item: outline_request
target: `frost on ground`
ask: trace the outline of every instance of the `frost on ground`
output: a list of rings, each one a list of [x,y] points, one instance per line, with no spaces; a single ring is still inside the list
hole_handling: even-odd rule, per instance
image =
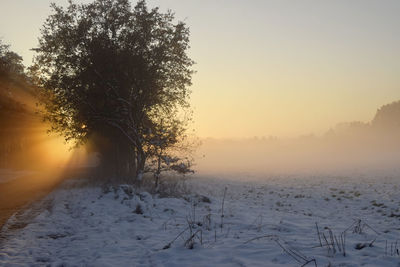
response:
[[[179,198],[154,196],[144,192],[135,191],[131,186],[121,186],[107,190],[94,187],[78,186],[77,181],[69,181],[41,202],[41,209],[38,213],[28,209],[25,214],[30,214],[29,223],[20,225],[22,214],[16,215],[7,222],[2,232],[5,237],[0,243],[0,266],[157,266],[382,266],[400,266],[399,246],[400,230],[400,181],[399,177],[374,178],[358,177],[311,177],[307,178],[279,177],[245,181],[200,177],[188,181],[192,193]]]

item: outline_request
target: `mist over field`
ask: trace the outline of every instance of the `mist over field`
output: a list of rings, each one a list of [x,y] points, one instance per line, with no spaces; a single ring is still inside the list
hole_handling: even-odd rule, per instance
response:
[[[202,144],[198,150],[197,169],[200,173],[237,174],[244,173],[257,175],[280,174],[345,174],[373,172],[382,174],[395,172],[400,169],[400,141],[399,137],[400,129],[399,125],[400,102],[394,102],[379,109],[375,117],[369,122],[357,122],[341,123],[330,129],[320,136],[312,135],[289,138],[269,137],[257,137],[245,139],[219,139],[207,138],[202,140]]]

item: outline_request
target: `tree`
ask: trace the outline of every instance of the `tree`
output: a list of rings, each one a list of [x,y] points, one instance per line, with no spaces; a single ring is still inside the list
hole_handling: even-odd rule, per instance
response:
[[[34,114],[29,108],[28,104],[35,101],[32,93],[33,89],[30,84],[25,74],[21,56],[11,50],[10,45],[4,44],[0,38],[0,128],[0,166],[8,168],[13,167],[21,167],[22,157],[26,154],[23,150],[29,145],[28,130],[36,122]]]
[[[22,63],[22,57],[9,49],[10,45],[3,44],[2,40],[0,38],[0,79],[3,80],[5,79],[10,80],[15,77],[24,76],[24,67]]]
[[[189,30],[183,22],[174,23],[174,14],[170,11],[164,14],[157,8],[149,10],[144,1],[139,1],[133,9],[128,0],[96,0],[92,3],[79,5],[69,1],[68,8],[62,8],[52,3],[53,14],[48,17],[42,29],[38,47],[34,49],[37,53],[35,60],[35,68],[41,89],[40,100],[45,108],[44,118],[52,123],[52,130],[61,133],[68,140],[74,140],[78,145],[87,142],[89,138],[102,156],[102,163],[110,172],[121,177],[135,176],[140,180],[145,167],[146,159],[149,155],[146,150],[153,134],[161,130],[157,121],[158,117],[175,118],[179,125],[178,110],[189,108],[188,100],[190,91],[193,61],[187,55],[189,44]]]
[[[157,191],[158,188],[162,172],[169,172],[174,171],[183,175],[194,172],[191,168],[192,162],[192,158],[189,158],[191,151],[196,145],[195,143],[189,143],[188,137],[185,133],[186,128],[184,123],[188,120],[177,120],[175,116],[171,117],[155,116],[153,121],[155,122],[153,129],[154,131],[147,136],[146,145],[146,150],[148,157],[148,161],[149,163],[145,171],[148,172],[153,173],[155,180],[155,187]]]
[[[375,129],[381,131],[385,131],[398,133],[400,129],[400,101],[396,101],[389,104],[384,105],[378,109],[371,123],[371,126]]]

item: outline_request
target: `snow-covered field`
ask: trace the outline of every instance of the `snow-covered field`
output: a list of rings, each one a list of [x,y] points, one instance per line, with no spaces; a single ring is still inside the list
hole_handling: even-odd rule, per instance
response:
[[[400,266],[399,248],[400,244],[400,176],[378,178],[358,176],[346,177],[265,177],[261,179],[225,179],[209,177],[195,177],[186,182],[192,192],[181,198],[153,196],[148,193],[136,191],[127,185],[107,190],[99,188],[79,185],[79,181],[68,181],[59,189],[51,194],[35,207],[11,218],[3,229],[4,240],[0,244],[0,266],[245,266]]]

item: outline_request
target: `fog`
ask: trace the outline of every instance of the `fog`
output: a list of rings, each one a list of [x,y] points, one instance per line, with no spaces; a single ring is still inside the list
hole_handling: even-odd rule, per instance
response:
[[[73,144],[65,142],[64,138],[57,133],[47,133],[51,127],[50,123],[44,122],[40,107],[36,106],[37,100],[34,95],[34,90],[32,86],[19,78],[10,81],[0,76],[0,87],[7,89],[0,92],[0,169],[10,169],[61,172],[66,168],[74,168],[89,165],[94,165],[95,158],[88,164],[88,153],[84,146],[77,149],[73,149]]]
[[[400,129],[399,124],[400,102],[395,102],[379,109],[375,117],[369,122],[365,123],[361,122],[341,123],[330,129],[320,136],[313,135],[290,138],[269,137],[244,139],[216,139],[208,138],[202,140],[202,144],[197,151],[196,168],[199,173],[208,174],[232,174],[277,175],[284,174],[288,175],[295,174],[336,174],[373,173],[385,174],[396,173],[400,168]]]
[[[314,137],[310,136],[290,139],[240,139],[234,140],[212,139],[205,139],[198,151],[196,168],[199,173],[224,173],[228,174],[235,173],[268,174],[297,174],[330,173],[334,174],[355,172],[382,171],[396,171],[400,165],[400,142],[394,138],[389,138],[374,136],[334,136]]]

